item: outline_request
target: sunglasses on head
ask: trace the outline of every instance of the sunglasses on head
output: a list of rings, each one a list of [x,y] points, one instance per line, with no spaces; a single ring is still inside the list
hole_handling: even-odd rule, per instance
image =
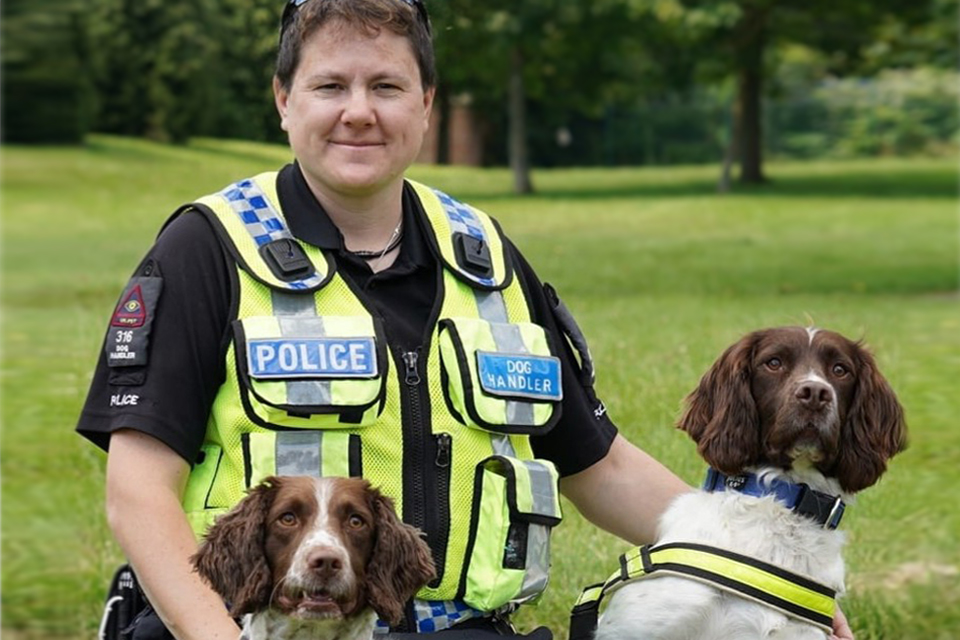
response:
[[[282,13],[281,22],[280,35],[281,39],[286,30],[294,19],[298,8],[310,0],[289,0],[286,4]],[[423,0],[399,0],[415,9],[420,20],[426,29],[428,34],[430,33],[430,23],[426,8]]]

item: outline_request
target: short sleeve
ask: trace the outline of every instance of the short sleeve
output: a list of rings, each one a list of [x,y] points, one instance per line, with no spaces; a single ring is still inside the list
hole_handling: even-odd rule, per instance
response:
[[[212,401],[225,376],[226,329],[229,323],[232,276],[221,245],[210,223],[202,216],[188,211],[170,221],[133,275],[110,318],[107,334],[76,429],[81,435],[106,451],[112,431],[124,428],[138,430],[159,439],[191,464],[195,461],[202,443]]]
[[[545,435],[530,437],[535,455],[553,461],[562,476],[568,476],[590,467],[606,455],[617,433],[617,428],[610,418],[603,403],[594,392],[591,375],[581,375],[581,364],[571,347],[571,343],[557,321],[554,306],[548,298],[543,286],[530,266],[511,243],[513,265],[525,291],[534,321],[544,327],[551,335],[553,344],[559,345],[563,388],[562,413],[557,425]]]

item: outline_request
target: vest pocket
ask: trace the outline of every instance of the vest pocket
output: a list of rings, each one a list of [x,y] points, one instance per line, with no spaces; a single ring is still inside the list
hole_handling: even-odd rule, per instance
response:
[[[551,529],[562,521],[558,493],[558,475],[552,463],[545,460],[521,460],[504,456],[492,456],[481,462],[476,468],[473,512],[471,518],[471,534],[466,553],[466,566],[461,585],[461,596],[468,605],[486,611],[491,611],[508,604],[519,604],[536,600],[545,588],[548,580]]]
[[[259,484],[267,477],[275,475],[302,475],[316,477],[362,477],[362,456],[360,436],[338,431],[306,430],[289,431],[244,433],[241,437],[244,463],[245,487],[250,488]]]
[[[447,318],[439,323],[439,345],[444,394],[452,413],[467,426],[497,433],[538,435],[548,432],[560,417],[562,394],[561,368],[545,329],[533,323],[500,323],[471,318]]]
[[[388,362],[381,333],[371,317],[334,316],[314,317],[284,316],[251,316],[234,322],[234,344],[237,374],[241,399],[246,412],[255,423],[265,427],[326,428],[353,428],[372,425],[383,408]]]

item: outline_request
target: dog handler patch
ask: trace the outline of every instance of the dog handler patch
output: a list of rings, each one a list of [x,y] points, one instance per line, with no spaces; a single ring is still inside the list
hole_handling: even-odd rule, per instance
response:
[[[525,354],[508,354],[492,352],[478,351],[476,355],[481,388],[489,395],[512,398],[525,398],[543,401],[558,401],[562,399],[561,375],[559,359],[552,356],[536,356]]]
[[[158,277],[135,276],[128,283],[113,314],[104,347],[108,366],[115,367],[142,366],[148,363],[149,336],[157,304],[162,288],[162,279]]]

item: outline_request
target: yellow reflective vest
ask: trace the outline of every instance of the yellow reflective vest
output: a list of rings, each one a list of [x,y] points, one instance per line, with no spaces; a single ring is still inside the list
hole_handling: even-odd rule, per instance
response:
[[[426,215],[427,240],[443,269],[438,313],[426,343],[418,351],[404,352],[389,345],[379,317],[338,272],[334,256],[291,237],[276,194],[276,173],[266,173],[232,185],[188,207],[210,219],[237,268],[236,315],[225,363],[226,379],[216,395],[206,429],[201,458],[191,471],[182,504],[196,534],[201,536],[214,519],[237,503],[248,489],[269,475],[363,476],[392,497],[405,520],[425,530],[439,575],[417,595],[426,600],[461,600],[483,612],[537,599],[547,582],[550,530],[561,520],[556,471],[550,461],[534,459],[528,435],[546,432],[558,421],[562,396],[559,359],[546,331],[532,321],[522,287],[512,273],[499,230],[487,215],[431,188],[411,182]]]

